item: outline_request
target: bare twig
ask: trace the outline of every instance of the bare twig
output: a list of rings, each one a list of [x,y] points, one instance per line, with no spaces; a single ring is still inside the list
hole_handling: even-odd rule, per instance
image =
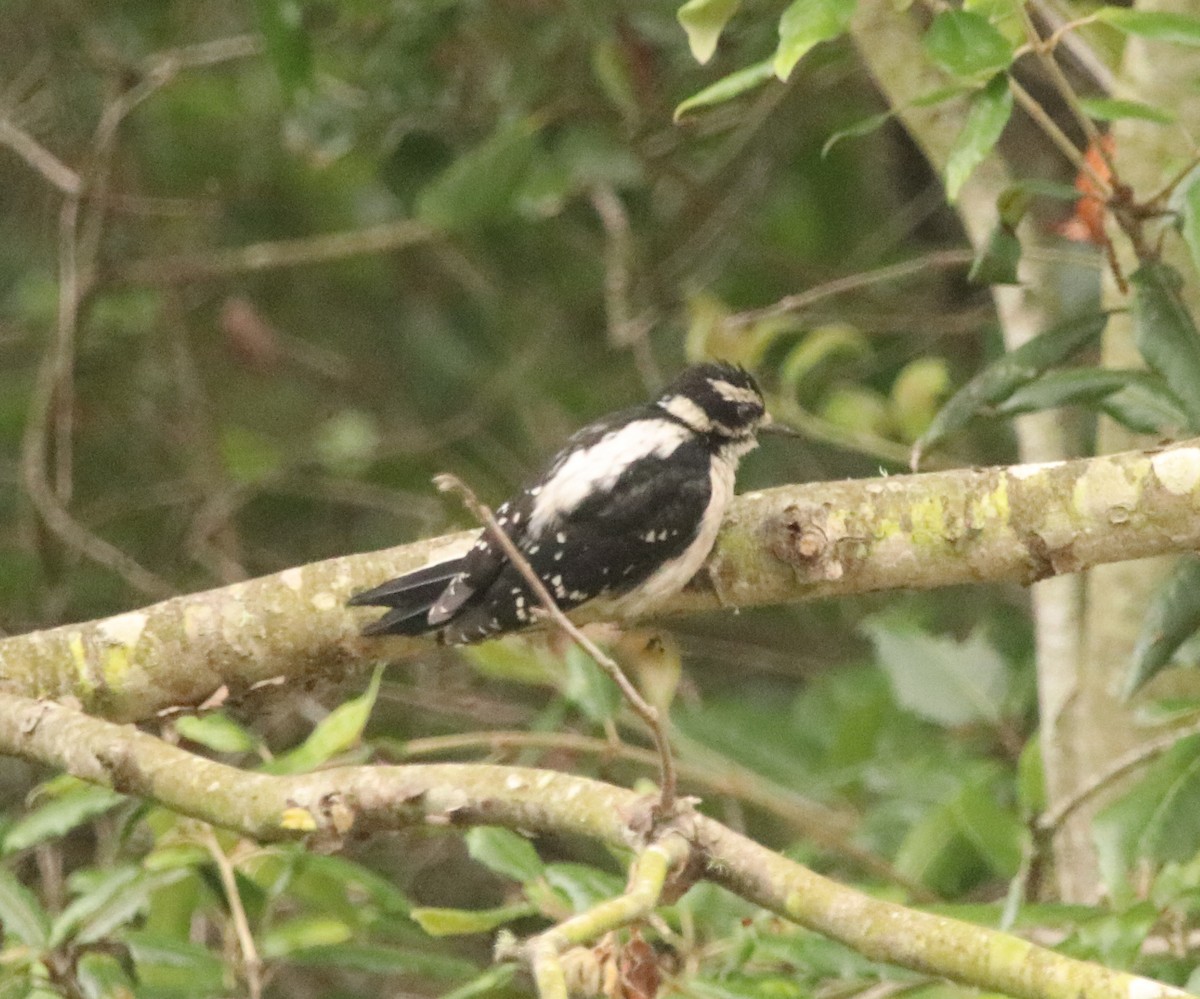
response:
[[[65,195],[78,197],[82,186],[80,176],[22,129],[5,117],[0,117],[0,144],[8,147],[51,184]]]
[[[182,284],[260,271],[319,263],[354,256],[391,251],[434,239],[436,231],[413,219],[402,220],[345,232],[261,243],[203,254],[137,260],[118,271],[113,277],[117,283],[153,285]]]
[[[674,761],[665,727],[657,709],[645,700],[615,661],[606,654],[567,618],[541,580],[512,540],[499,526],[491,512],[459,478],[447,473],[435,476],[434,481],[440,491],[457,493],[465,505],[482,524],[490,539],[500,546],[512,564],[517,568],[541,603],[552,622],[595,660],[616,684],[635,712],[651,730],[660,757],[661,775],[659,808],[662,815],[669,815],[675,808],[677,783]]]
[[[247,989],[251,999],[260,999],[262,992],[262,963],[258,954],[244,906],[240,897],[232,864],[210,826],[204,825],[202,831],[201,838],[217,869],[233,922],[242,956],[242,964],[245,974]]]
[[[1098,794],[1109,788],[1116,782],[1170,750],[1182,739],[1200,734],[1200,720],[1185,727],[1173,730],[1162,736],[1142,744],[1112,761],[1106,769],[1095,775],[1068,797],[1062,800],[1039,817],[1037,827],[1040,832],[1055,833],[1072,814]]]
[[[1030,44],[1047,73],[1052,83],[1087,138],[1089,145],[1101,155],[1110,173],[1114,185],[1119,182],[1115,164],[1109,151],[1104,144],[1099,130],[1093,120],[1083,109],[1076,92],[1058,63],[1053,46],[1042,39],[1027,8],[1021,4],[1020,12]]]
[[[835,279],[793,295],[786,296],[771,305],[734,314],[724,320],[725,327],[742,328],[761,321],[801,311],[827,298],[898,279],[927,270],[952,268],[971,264],[975,253],[969,249],[953,249],[940,251],[872,270]]]
[[[1016,100],[1035,123],[1075,168],[1077,172],[1086,175],[1094,185],[1098,196],[1106,199],[1112,196],[1113,186],[1107,179],[1103,178],[1048,113],[1039,101],[1011,75],[1008,77],[1009,88]]]
[[[604,296],[609,339],[614,346],[630,348],[643,380],[653,391],[663,380],[651,351],[648,336],[653,321],[644,313],[636,318],[631,313],[630,288],[635,252],[628,216],[618,195],[610,185],[600,184],[591,191],[591,202],[604,227],[607,238],[605,260]]]

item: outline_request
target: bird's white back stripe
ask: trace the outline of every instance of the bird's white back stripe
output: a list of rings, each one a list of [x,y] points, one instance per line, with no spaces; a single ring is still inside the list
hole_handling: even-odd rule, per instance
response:
[[[610,491],[625,470],[639,460],[649,457],[667,458],[691,436],[689,428],[663,420],[648,419],[634,421],[605,435],[592,445],[573,452],[541,483],[541,490],[534,503],[528,529],[531,536],[539,536],[548,526],[573,510],[589,497]]]

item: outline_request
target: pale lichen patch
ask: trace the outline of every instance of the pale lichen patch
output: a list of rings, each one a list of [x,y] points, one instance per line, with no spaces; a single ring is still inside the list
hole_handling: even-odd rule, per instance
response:
[[[189,642],[195,643],[210,629],[213,617],[211,608],[204,604],[186,605],[183,612],[183,626],[184,634]]]
[[[314,595],[311,599],[311,603],[314,608],[319,611],[328,611],[332,610],[338,606],[338,601],[331,593],[323,591]]]
[[[281,583],[290,589],[298,592],[302,587],[304,574],[300,567],[294,567],[281,572],[279,576]]]
[[[1183,495],[1193,492],[1200,483],[1200,448],[1192,447],[1184,447],[1167,450],[1155,455],[1150,459],[1150,463],[1160,484],[1172,495]]]
[[[1072,499],[1077,512],[1087,520],[1103,519],[1112,508],[1134,508],[1138,502],[1141,484],[1139,476],[1129,477],[1131,471],[1112,461],[1094,460],[1088,464],[1087,469],[1077,480],[1074,489]]]
[[[148,619],[146,614],[139,612],[130,612],[106,619],[97,624],[97,633],[104,642],[132,648],[140,638],[146,626]]]
[[[1008,474],[1019,480],[1023,480],[1034,476],[1046,471],[1065,465],[1063,460],[1025,464],[1012,466],[1007,470]]]

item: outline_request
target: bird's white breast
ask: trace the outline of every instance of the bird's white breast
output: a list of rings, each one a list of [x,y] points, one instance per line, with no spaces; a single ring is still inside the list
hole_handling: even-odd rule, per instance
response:
[[[665,563],[633,591],[613,601],[611,610],[619,616],[637,616],[682,589],[698,572],[711,551],[725,513],[732,498],[739,453],[721,453],[715,455],[710,468],[710,497],[702,516],[696,537],[684,552]]]
[[[589,497],[610,491],[625,470],[635,462],[647,457],[667,458],[690,437],[690,431],[685,427],[664,419],[635,420],[605,435],[592,445],[570,453],[537,488],[529,524],[529,534],[537,537],[550,525],[577,507]]]

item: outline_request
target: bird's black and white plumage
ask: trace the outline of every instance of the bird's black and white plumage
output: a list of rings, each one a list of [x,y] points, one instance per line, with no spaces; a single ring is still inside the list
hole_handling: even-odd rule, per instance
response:
[[[756,433],[770,423],[761,392],[749,372],[725,363],[706,363],[687,368],[655,401],[605,417],[575,433],[538,479],[496,510],[496,519],[564,610],[598,599],[613,616],[635,615],[680,590],[696,573],[711,550],[732,493],[739,458],[757,445]],[[365,634],[418,634],[437,631],[448,644],[472,643],[531,624],[539,601],[502,549],[482,534],[466,555],[418,569],[351,598],[350,604],[387,606],[388,612],[364,630]]]

